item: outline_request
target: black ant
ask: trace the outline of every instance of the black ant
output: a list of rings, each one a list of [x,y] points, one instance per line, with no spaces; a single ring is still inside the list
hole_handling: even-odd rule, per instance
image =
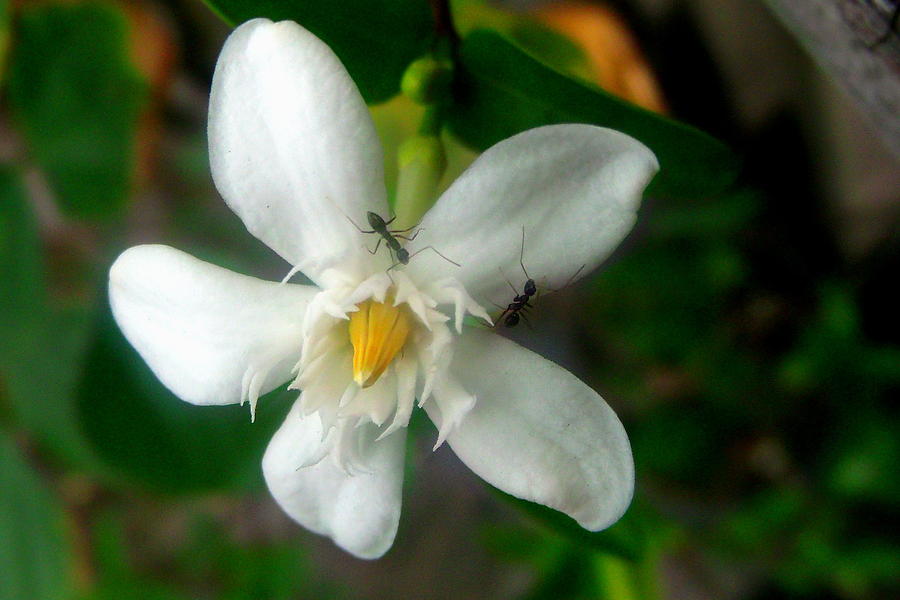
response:
[[[501,314],[497,322],[498,323],[502,320],[506,327],[513,327],[517,325],[522,317],[528,323],[525,311],[533,307],[528,301],[537,293],[536,285],[533,279],[529,278],[526,282],[521,295],[517,291],[513,286],[513,290],[516,294],[513,300]]]
[[[367,219],[372,230],[362,230],[353,220],[348,218],[353,225],[362,233],[380,235],[374,250],[368,250],[372,254],[376,254],[382,241],[387,245],[392,255],[396,257],[396,262],[387,269],[389,271],[399,265],[407,265],[412,257],[425,250],[430,249],[455,266],[460,267],[458,263],[446,257],[431,245],[421,248],[412,254],[402,247],[397,238],[409,241],[413,241],[422,230],[418,229],[412,236],[399,235],[408,232],[417,227],[417,224],[405,229],[392,230],[387,227],[396,219],[396,215],[387,221],[375,212],[367,211]]]
[[[520,265],[527,279],[520,294],[508,279],[507,281],[515,295],[513,300],[503,311],[498,318],[495,326],[502,321],[506,327],[515,327],[523,318],[530,327],[526,314],[526,311],[534,307],[529,302],[538,292],[535,280],[531,278],[524,266],[524,254],[525,230],[523,225],[522,232],[522,242],[520,250]],[[561,288],[549,290],[554,292],[567,287],[576,276],[584,269],[585,265],[582,265],[569,279]]]

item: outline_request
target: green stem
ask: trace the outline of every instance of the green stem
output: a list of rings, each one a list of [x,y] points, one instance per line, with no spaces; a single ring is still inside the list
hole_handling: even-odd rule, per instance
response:
[[[600,553],[594,557],[594,567],[602,597],[609,600],[642,600],[635,583],[634,574],[631,563],[612,555]]]
[[[430,2],[434,18],[434,24],[435,32],[438,38],[442,38],[449,39],[454,46],[458,40],[458,36],[454,27],[452,17],[452,13],[449,4],[449,0],[430,0]]]
[[[435,202],[439,184],[446,168],[446,159],[442,142],[439,136],[440,125],[432,123],[422,124],[426,133],[408,138],[400,147],[398,154],[399,171],[394,210],[397,219],[394,227],[401,229],[417,225],[424,214]],[[430,108],[426,113],[425,121],[429,121]]]
[[[443,114],[439,105],[431,105],[426,108],[419,126],[418,135],[429,137],[439,137],[441,133],[443,122]]]

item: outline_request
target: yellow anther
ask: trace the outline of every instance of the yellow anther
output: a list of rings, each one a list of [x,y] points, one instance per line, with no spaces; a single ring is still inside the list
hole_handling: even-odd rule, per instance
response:
[[[404,345],[410,330],[409,318],[405,310],[400,306],[368,300],[358,305],[359,310],[350,314],[349,335],[354,349],[353,364],[353,379],[361,387],[368,387],[375,383]]]

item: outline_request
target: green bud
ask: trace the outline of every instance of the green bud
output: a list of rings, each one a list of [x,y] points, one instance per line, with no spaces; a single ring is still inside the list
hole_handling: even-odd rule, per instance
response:
[[[401,80],[401,89],[404,94],[417,104],[424,105],[429,105],[438,103],[449,95],[452,81],[452,66],[449,62],[436,60],[433,56],[428,55],[417,59],[408,66]]]

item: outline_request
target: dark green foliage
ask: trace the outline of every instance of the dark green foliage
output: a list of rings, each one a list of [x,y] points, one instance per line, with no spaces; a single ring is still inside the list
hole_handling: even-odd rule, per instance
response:
[[[387,100],[398,93],[402,75],[408,65],[428,50],[433,33],[431,10],[425,0],[342,0],[338,2],[321,0],[203,0],[230,24],[236,25],[256,17],[265,17],[275,21],[292,20],[302,25],[328,44],[340,58],[368,103],[377,103]]]
[[[544,65],[500,35],[487,31],[475,31],[465,38],[461,46],[459,73],[452,107],[448,111],[448,122],[451,130],[466,143],[480,151],[523,130],[543,125],[562,123],[590,123],[623,131],[643,142],[657,155],[662,167],[650,190],[651,195],[686,197],[710,196],[722,191],[735,180],[739,164],[737,158],[726,146],[701,131],[647,111],[587,84],[569,78]]]
[[[134,168],[135,140],[138,117],[145,99],[145,85],[131,63],[128,53],[128,30],[124,15],[115,7],[106,3],[91,2],[76,5],[48,4],[26,9],[21,16],[10,67],[9,98],[16,122],[21,128],[34,158],[45,173],[63,211],[73,217],[107,219],[120,213],[128,197]]]
[[[645,536],[639,525],[630,519],[622,519],[609,529],[599,532],[589,532],[568,516],[544,506],[516,498],[492,487],[493,492],[499,497],[512,504],[540,524],[578,546],[615,555],[632,561],[640,559],[646,543]]]
[[[97,584],[94,591],[80,600],[118,600],[124,598],[136,598],[152,600],[184,600],[190,598],[213,597],[219,600],[293,600],[297,598],[314,598],[326,600],[337,596],[332,586],[324,585],[309,567],[304,546],[289,542],[236,542],[223,524],[206,517],[191,518],[185,538],[174,542],[161,559],[165,564],[166,577],[164,582],[157,580],[129,556],[125,517],[128,511],[108,510],[100,516],[94,528],[96,540],[94,561],[97,566]]]
[[[0,597],[4,600],[55,600],[65,597],[69,584],[69,548],[63,532],[63,513],[57,501],[26,462],[13,442],[4,432],[0,431],[0,574]]]
[[[90,319],[88,308],[81,306],[56,306],[49,300],[42,250],[34,217],[17,172],[7,167],[0,167],[0,281],[4,282],[0,299],[0,392],[5,392],[12,415],[17,422],[34,433],[42,444],[59,455],[80,463],[90,462],[90,453],[80,436],[71,399],[71,389],[78,370]]]

